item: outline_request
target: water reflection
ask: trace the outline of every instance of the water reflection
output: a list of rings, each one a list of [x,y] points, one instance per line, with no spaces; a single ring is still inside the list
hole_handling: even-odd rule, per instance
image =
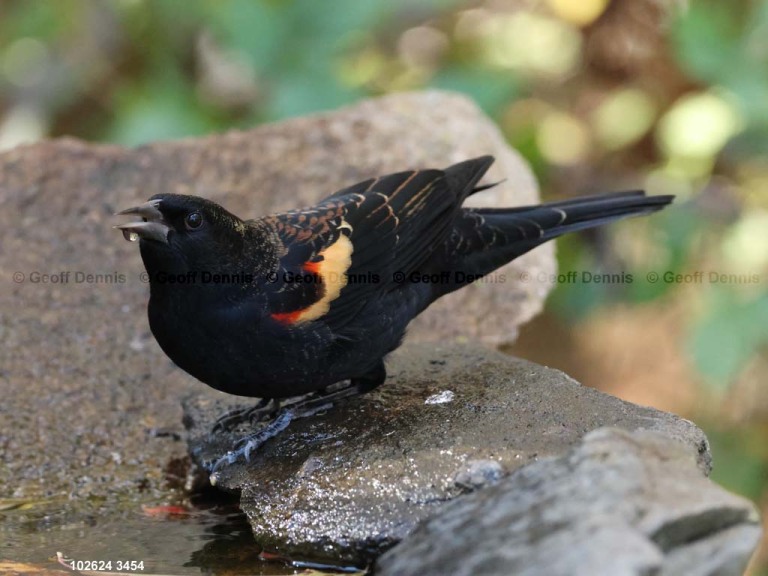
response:
[[[254,539],[245,515],[238,509],[237,500],[217,494],[202,494],[172,505],[147,505],[126,511],[116,510],[109,516],[98,514],[74,514],[65,503],[45,501],[15,505],[7,502],[0,510],[0,561],[29,566],[42,570],[58,567],[57,553],[69,560],[113,562],[111,571],[117,571],[116,562],[143,561],[145,574],[208,575],[228,574],[274,575],[295,574],[296,569],[279,560],[267,561],[259,555],[261,551]]]

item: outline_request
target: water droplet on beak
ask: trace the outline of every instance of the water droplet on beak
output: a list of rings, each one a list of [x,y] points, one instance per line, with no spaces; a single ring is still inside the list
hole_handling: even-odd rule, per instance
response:
[[[128,230],[123,230],[122,232],[125,239],[129,242],[134,242],[138,241],[140,237],[139,236],[136,232]]]

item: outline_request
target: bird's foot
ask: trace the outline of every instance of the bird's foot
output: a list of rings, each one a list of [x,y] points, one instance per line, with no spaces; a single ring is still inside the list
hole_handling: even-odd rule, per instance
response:
[[[323,403],[317,403],[300,408],[292,407],[282,409],[274,420],[259,430],[236,441],[230,451],[213,463],[209,470],[211,474],[211,483],[215,484],[215,474],[222,466],[234,464],[242,456],[246,462],[250,462],[251,454],[270,439],[276,436],[286,429],[293,420],[311,416],[332,407],[331,403],[327,401]]]
[[[224,431],[230,431],[240,424],[247,422],[254,424],[265,421],[268,417],[272,416],[277,412],[279,407],[276,401],[273,399],[264,398],[259,400],[254,406],[239,408],[228,411],[222,415],[215,421],[211,431],[214,433]]]
[[[292,410],[283,410],[274,420],[261,429],[238,440],[234,443],[233,448],[215,462],[210,469],[212,475],[223,465],[230,465],[234,463],[242,456],[249,463],[251,453],[271,438],[277,435],[285,429],[294,418],[294,414]]]

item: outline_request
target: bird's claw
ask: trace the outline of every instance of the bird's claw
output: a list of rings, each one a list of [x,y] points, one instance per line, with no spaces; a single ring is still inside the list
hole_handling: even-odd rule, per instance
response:
[[[209,470],[211,477],[225,464],[230,465],[234,463],[237,458],[237,454],[233,451],[228,451],[225,455],[220,458],[213,463]],[[215,481],[211,483],[215,485]]]
[[[251,454],[268,440],[283,431],[290,423],[294,419],[294,414],[292,410],[285,410],[280,413],[276,419],[260,430],[237,440],[230,451],[213,463],[210,469],[211,476],[217,472],[222,466],[234,464],[242,456],[246,462],[250,462],[250,458]]]

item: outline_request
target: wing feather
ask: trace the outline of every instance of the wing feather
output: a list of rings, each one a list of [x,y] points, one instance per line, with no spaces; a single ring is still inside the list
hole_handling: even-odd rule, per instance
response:
[[[280,259],[276,282],[270,286],[270,307],[274,319],[289,324],[301,324],[312,321],[324,321],[336,332],[352,320],[369,301],[402,286],[393,280],[396,271],[408,275],[424,266],[434,252],[446,242],[463,202],[492,161],[488,156],[454,166],[446,170],[411,170],[368,180],[337,192],[313,207],[270,216],[264,219],[275,232],[284,249]],[[290,279],[313,274],[315,281],[295,282]]]

